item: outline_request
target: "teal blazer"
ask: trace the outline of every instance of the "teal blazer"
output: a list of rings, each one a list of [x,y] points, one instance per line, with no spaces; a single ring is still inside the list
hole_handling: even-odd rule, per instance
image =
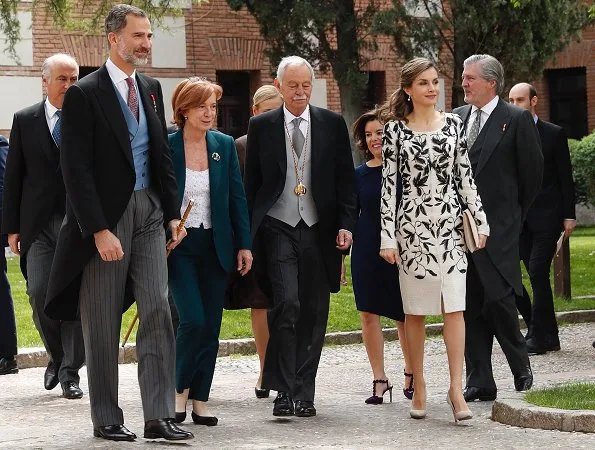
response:
[[[230,272],[236,269],[235,254],[240,249],[251,249],[251,239],[246,198],[240,172],[236,148],[232,137],[217,131],[208,130],[206,137],[209,169],[211,218],[214,242],[219,261],[224,270]],[[181,205],[185,189],[186,168],[183,138],[183,129],[168,136],[169,145],[178,188],[178,200]]]

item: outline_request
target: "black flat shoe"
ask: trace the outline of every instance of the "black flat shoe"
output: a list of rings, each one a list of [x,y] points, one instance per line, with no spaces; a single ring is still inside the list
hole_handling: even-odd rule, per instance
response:
[[[514,386],[517,391],[525,391],[531,389],[533,382],[533,377],[532,372],[530,367],[528,367],[520,373],[514,375]]]
[[[134,441],[137,436],[133,433],[128,430],[123,424],[119,424],[115,425],[101,426],[94,428],[94,437],[102,438],[107,440],[120,441]]]
[[[83,397],[83,392],[77,383],[73,381],[68,381],[61,383],[62,393],[63,391],[63,397],[67,399],[79,399]]]
[[[495,389],[482,388],[471,386],[467,386],[464,390],[463,395],[466,402],[471,402],[476,400],[481,401],[494,401],[497,396],[497,390]]]
[[[254,389],[256,398],[262,399],[263,398],[268,398],[270,394],[270,390],[269,389],[265,389],[256,387]]]
[[[282,392],[278,392],[276,399],[274,401],[273,416],[278,417],[285,417],[294,415],[294,405],[291,397],[288,393]]]
[[[213,416],[202,416],[198,415],[193,412],[192,411],[191,415],[193,422],[198,425],[212,426],[216,426],[218,423],[218,418]]]
[[[58,374],[58,367],[54,362],[50,362],[47,367],[44,374],[44,386],[46,390],[51,390],[55,388],[59,383]]]
[[[383,396],[385,392],[389,391],[390,397],[390,401],[392,404],[392,392],[393,386],[389,384],[388,380],[377,379],[373,381],[373,389],[372,396],[366,399],[365,402],[367,404],[373,404],[377,405],[383,403]],[[380,388],[377,390],[376,385],[379,384],[384,384],[385,386],[384,388]],[[378,391],[380,395],[377,395],[377,392]],[[297,416],[297,410],[296,413]]]
[[[155,419],[145,422],[144,433],[144,438],[149,439],[181,440],[191,439],[195,436],[190,432],[184,431],[176,426],[172,419]]]
[[[19,371],[16,360],[13,356],[12,358],[5,357],[1,358],[0,359],[0,375],[15,374]]]
[[[175,412],[174,424],[175,423],[181,423],[185,421],[186,417],[186,411],[182,412]]]
[[[307,401],[297,400],[295,403],[295,416],[300,417],[311,417],[316,416],[316,409],[313,401]]]

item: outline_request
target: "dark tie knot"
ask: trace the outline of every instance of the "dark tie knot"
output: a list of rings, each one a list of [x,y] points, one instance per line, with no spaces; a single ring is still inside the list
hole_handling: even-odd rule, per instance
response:
[[[61,117],[61,109],[57,109],[59,110],[56,110],[55,114],[58,119],[62,118]]]
[[[127,77],[126,80],[126,82],[129,88],[133,88],[134,86],[134,79],[131,77]]]

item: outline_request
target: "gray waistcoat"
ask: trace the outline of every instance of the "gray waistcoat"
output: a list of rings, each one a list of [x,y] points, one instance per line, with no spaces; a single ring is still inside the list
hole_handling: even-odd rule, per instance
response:
[[[311,157],[312,153],[311,138],[311,132],[308,132],[304,149],[298,162],[298,172],[300,175],[304,156],[306,159],[304,169],[304,177],[302,182],[307,188],[306,194],[302,196],[297,196],[294,191],[298,183],[297,180],[294,166],[293,151],[287,133],[285,133],[285,142],[287,163],[285,185],[282,193],[267,214],[272,217],[282,221],[291,226],[295,227],[302,218],[309,227],[316,224],[319,219],[315,203],[312,194],[311,171]],[[310,120],[309,127],[312,125]]]

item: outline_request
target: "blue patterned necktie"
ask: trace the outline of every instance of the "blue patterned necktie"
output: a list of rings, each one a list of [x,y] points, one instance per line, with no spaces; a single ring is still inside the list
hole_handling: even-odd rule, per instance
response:
[[[57,120],[54,127],[52,131],[52,136],[58,148],[60,147],[61,137],[61,110],[57,110],[55,113],[56,117],[57,115]]]

